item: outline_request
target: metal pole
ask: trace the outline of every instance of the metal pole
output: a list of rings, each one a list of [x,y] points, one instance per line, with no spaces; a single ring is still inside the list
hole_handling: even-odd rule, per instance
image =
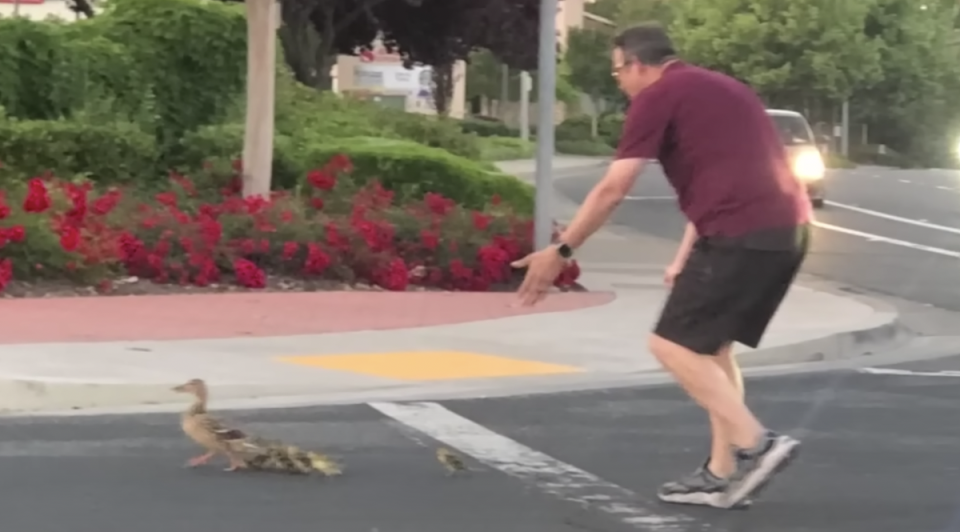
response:
[[[849,127],[849,100],[844,100],[842,107],[841,143],[841,154],[845,157],[849,157],[849,138],[850,134]]]
[[[520,135],[522,140],[529,140],[530,136],[530,93],[532,89],[532,82],[530,74],[524,70],[520,76],[520,112]]]
[[[509,100],[509,85],[510,67],[506,64],[502,64],[501,69],[500,105],[502,109]]]
[[[556,86],[556,57],[557,53],[556,20],[558,8],[558,0],[541,0],[538,73],[537,132],[536,182],[534,229],[535,245],[538,250],[551,244],[553,218],[551,206],[553,195],[552,165],[555,149],[554,113]]]

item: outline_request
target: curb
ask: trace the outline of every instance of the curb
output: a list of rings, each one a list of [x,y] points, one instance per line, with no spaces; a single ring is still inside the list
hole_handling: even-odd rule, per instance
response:
[[[374,401],[410,401],[468,399],[534,395],[649,385],[653,381],[661,382],[669,380],[660,370],[615,373],[593,373],[564,376],[531,377],[520,381],[508,378],[466,382],[414,383],[368,389],[358,389],[318,394],[317,385],[284,386],[230,385],[217,387],[215,398],[217,409],[227,410],[338,404],[359,404]],[[182,395],[172,392],[170,388],[179,383],[157,384],[90,383],[17,379],[0,381],[0,397],[4,397],[1,414],[16,416],[82,414],[90,415],[123,412],[173,412],[181,410],[186,401]],[[874,325],[796,343],[739,353],[741,364],[745,369],[788,365],[809,366],[821,363],[870,357],[902,348],[917,336],[900,323],[896,313],[882,312]]]

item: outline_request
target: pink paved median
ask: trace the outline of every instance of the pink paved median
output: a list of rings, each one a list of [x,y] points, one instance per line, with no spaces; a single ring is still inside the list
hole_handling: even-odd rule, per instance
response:
[[[310,293],[258,293],[31,299],[0,299],[0,344],[121,341],[128,340],[163,340],[278,336],[408,328],[461,323],[533,314],[581,309],[610,303],[615,297],[613,293],[587,292],[554,294],[533,309],[516,307],[513,293],[384,292],[314,292]]]

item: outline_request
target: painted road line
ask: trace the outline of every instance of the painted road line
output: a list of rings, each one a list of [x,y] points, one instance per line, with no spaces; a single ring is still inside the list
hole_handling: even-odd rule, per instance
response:
[[[917,376],[928,377],[951,377],[955,378],[960,377],[960,371],[948,370],[923,372],[925,371],[915,371],[887,368],[864,367],[856,370],[861,373],[879,375]]]
[[[911,219],[873,210],[827,200],[826,204],[830,206],[889,220],[921,227],[936,230],[957,234],[960,234],[960,228],[956,228],[932,223],[926,221]]]
[[[462,379],[550,375],[578,373],[585,371],[577,367],[482,354],[452,351],[416,351],[405,352],[355,354],[290,356],[278,358],[280,362],[337,371],[344,371],[382,378],[411,381],[428,381]]]
[[[955,258],[960,258],[960,252],[935,247],[882,236],[846,228],[814,220],[813,225],[820,228],[850,235],[861,237],[869,241],[886,243],[899,246]]]
[[[432,438],[459,450],[486,465],[521,480],[535,485],[541,490],[565,501],[575,503],[612,517],[636,530],[647,532],[724,532],[715,526],[698,523],[688,516],[669,514],[656,507],[657,503],[648,501],[631,491],[516,442],[452,412],[437,403],[424,402],[420,403],[368,403],[371,407],[391,418]]]

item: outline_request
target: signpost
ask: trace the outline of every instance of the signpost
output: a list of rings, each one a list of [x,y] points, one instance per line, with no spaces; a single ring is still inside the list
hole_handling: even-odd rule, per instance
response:
[[[537,139],[535,194],[534,238],[536,249],[541,249],[551,244],[553,218],[552,214],[553,186],[552,164],[555,150],[554,112],[556,96],[557,54],[557,24],[558,0],[541,0],[538,68]]]

